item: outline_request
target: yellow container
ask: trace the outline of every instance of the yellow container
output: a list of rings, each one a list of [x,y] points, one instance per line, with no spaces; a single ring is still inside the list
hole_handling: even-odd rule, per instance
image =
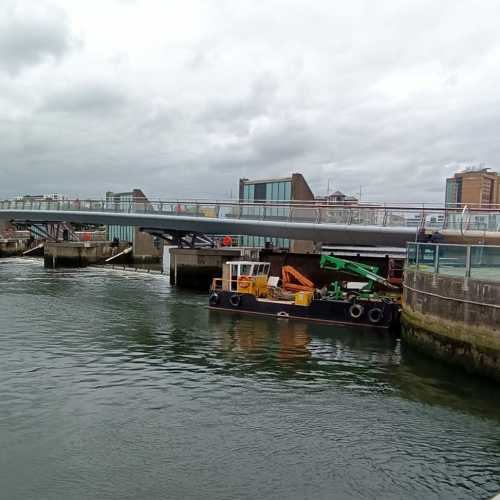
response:
[[[313,297],[313,292],[307,291],[300,291],[295,294],[295,305],[308,306],[311,304]]]

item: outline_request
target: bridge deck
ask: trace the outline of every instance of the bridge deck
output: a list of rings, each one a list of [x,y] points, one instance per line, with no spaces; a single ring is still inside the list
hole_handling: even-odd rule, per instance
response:
[[[103,200],[23,201],[0,201],[0,218],[15,220],[62,222],[115,225],[129,225],[156,230],[211,234],[253,235],[328,242],[345,245],[403,246],[407,241],[414,240],[419,229],[459,232],[489,232],[500,233],[500,208],[490,209],[447,209],[442,207],[375,205],[321,205],[301,202],[251,203],[194,201],[160,201],[128,202],[124,204],[110,203]]]

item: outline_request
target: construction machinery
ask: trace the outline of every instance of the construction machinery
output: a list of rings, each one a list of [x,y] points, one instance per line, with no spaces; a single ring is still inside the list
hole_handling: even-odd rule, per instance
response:
[[[301,273],[295,268],[289,265],[282,266],[282,288],[285,290],[295,292],[303,291],[306,292],[315,292],[315,286],[313,282]]]
[[[376,266],[372,266],[328,255],[322,255],[320,262],[320,267],[324,269],[343,272],[353,275],[362,277],[368,280],[366,284],[354,290],[345,289],[339,281],[331,282],[328,288],[328,296],[338,300],[342,298],[346,295],[357,296],[365,298],[369,298],[375,294],[375,284],[377,283],[389,289],[398,289],[398,287],[378,274],[380,269]]]

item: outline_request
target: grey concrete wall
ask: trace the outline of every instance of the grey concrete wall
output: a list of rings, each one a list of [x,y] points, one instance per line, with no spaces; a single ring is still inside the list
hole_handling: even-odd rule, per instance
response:
[[[470,371],[488,375],[500,381],[500,283],[438,275],[426,272],[407,269],[405,273],[403,304],[403,337],[405,341],[434,356],[462,366]]]
[[[150,264],[152,263],[157,264],[161,263],[163,250],[163,246],[155,247],[154,242],[154,237],[148,233],[139,231],[139,228],[135,228],[133,246],[133,255],[134,263],[141,264]]]
[[[7,240],[0,240],[0,258],[5,257],[9,257],[18,256],[22,254],[27,248],[27,240],[15,239],[11,239]]]
[[[105,260],[113,255],[113,250],[109,241],[90,241],[86,242],[46,242],[44,250],[44,262],[46,267],[83,267],[96,264],[104,264]],[[122,264],[141,266],[156,265],[161,265],[162,253],[162,248],[158,249],[152,245],[151,236],[145,233],[138,233],[141,234],[139,244],[135,245],[132,253],[120,257],[113,261],[113,265]],[[129,245],[123,241],[115,253],[121,252]],[[145,241],[141,240],[143,236]]]
[[[46,243],[44,249],[44,265],[49,268],[60,267],[85,267],[89,265],[104,263],[104,260],[112,255],[112,249],[109,242],[90,241],[88,242],[61,242],[57,243],[51,242]]]
[[[181,287],[194,289],[208,291],[213,278],[217,278],[222,276],[222,265],[226,262],[230,260],[240,259],[240,251],[235,249],[186,249],[172,248],[170,251],[170,280],[171,284]]]

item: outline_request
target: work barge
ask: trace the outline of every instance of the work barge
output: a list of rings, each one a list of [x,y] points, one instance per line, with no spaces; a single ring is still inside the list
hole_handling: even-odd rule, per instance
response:
[[[342,324],[387,329],[396,329],[399,325],[399,295],[396,291],[399,287],[376,273],[375,267],[325,255],[321,258],[320,266],[325,269],[345,272],[362,277],[366,281],[360,282],[346,282],[334,281],[320,289],[316,288],[313,282],[291,266],[283,266],[281,276],[270,276],[270,264],[266,262],[244,261],[229,261],[224,264],[222,277],[213,279],[209,297],[209,305],[210,309],[269,316],[279,319],[296,319],[335,324]],[[389,290],[383,293],[375,290],[376,284]]]

